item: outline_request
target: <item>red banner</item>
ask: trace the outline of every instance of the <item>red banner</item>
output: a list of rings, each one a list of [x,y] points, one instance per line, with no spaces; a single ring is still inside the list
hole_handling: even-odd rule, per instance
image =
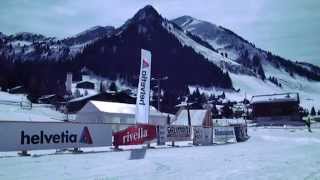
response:
[[[114,142],[112,143],[116,146],[123,145],[132,145],[143,144],[147,141],[152,141],[150,140],[156,139],[157,135],[156,134],[156,126],[150,125],[135,125],[137,126],[132,126],[120,131],[113,134],[114,138]]]

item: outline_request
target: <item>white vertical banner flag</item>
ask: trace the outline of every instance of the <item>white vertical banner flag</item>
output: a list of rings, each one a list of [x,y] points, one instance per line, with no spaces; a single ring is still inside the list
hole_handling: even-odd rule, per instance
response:
[[[151,69],[151,52],[143,49],[141,49],[141,65],[139,79],[138,90],[136,104],[136,113],[135,117],[137,123],[142,123],[146,124],[148,123],[149,115],[149,110],[150,90]]]

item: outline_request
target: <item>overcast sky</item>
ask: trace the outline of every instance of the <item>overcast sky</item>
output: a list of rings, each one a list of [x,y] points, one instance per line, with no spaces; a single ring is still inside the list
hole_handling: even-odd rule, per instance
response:
[[[93,26],[102,25],[120,26],[138,10],[148,4],[152,4],[157,9],[160,14],[168,19],[172,19],[184,15],[188,15],[220,25],[230,29],[252,42],[257,46],[292,60],[302,60],[312,62],[320,65],[320,0],[152,0],[63,0],[1,0],[0,13],[0,31],[6,34],[10,34],[18,32],[34,32],[43,34],[49,36],[55,36],[60,38],[76,34]]]

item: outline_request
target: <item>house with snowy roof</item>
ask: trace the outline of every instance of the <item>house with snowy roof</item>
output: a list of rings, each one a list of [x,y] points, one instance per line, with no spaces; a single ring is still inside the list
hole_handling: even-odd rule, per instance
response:
[[[302,121],[302,118],[299,112],[300,102],[299,93],[283,93],[281,94],[277,94],[261,95],[253,96],[251,100],[252,115],[254,121],[261,125],[286,125],[284,124],[293,125],[300,125]]]

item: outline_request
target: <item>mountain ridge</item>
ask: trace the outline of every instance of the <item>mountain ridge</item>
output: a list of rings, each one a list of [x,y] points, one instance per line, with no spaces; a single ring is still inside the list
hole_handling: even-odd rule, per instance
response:
[[[98,30],[97,34],[85,39],[85,43],[77,44],[82,40],[72,41],[70,39],[84,34],[80,33],[72,37],[58,40],[54,38],[35,36],[33,41],[27,38],[11,40],[9,35],[3,35],[0,39],[0,63],[5,63],[0,69],[0,73],[5,72],[4,76],[6,81],[10,80],[10,85],[2,85],[0,77],[0,86],[9,87],[19,84],[26,85],[30,92],[42,88],[41,93],[54,93],[63,89],[63,85],[58,90],[55,86],[63,84],[67,72],[73,72],[75,78],[79,78],[83,67],[87,67],[96,74],[115,80],[120,78],[133,86],[137,83],[136,77],[139,72],[140,62],[140,49],[144,48],[153,52],[152,72],[154,77],[169,76],[169,80],[163,83],[163,88],[171,94],[171,98],[175,99],[179,96],[185,94],[190,86],[195,87],[215,88],[221,91],[228,90],[234,93],[236,88],[239,93],[245,94],[252,88],[251,94],[259,92],[255,88],[249,87],[250,83],[260,86],[273,91],[303,90],[304,86],[300,81],[306,80],[309,84],[316,83],[320,80],[320,68],[314,65],[290,61],[258,48],[248,41],[226,28],[219,26],[187,16],[183,16],[170,21],[161,16],[152,6],[146,6],[138,11],[135,15],[118,28],[97,26],[83,32],[91,32]],[[41,87],[31,87],[30,79],[37,79]],[[19,53],[24,48],[26,55]],[[16,72],[25,75],[19,77]],[[34,47],[34,51],[29,50]]]

